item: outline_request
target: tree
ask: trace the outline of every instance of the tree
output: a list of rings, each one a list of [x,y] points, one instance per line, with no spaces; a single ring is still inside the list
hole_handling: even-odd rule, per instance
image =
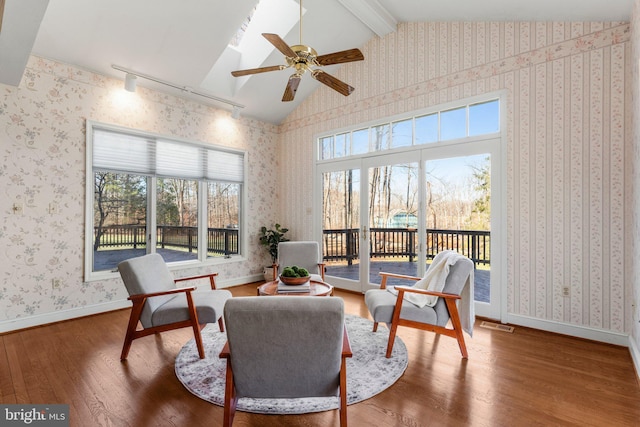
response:
[[[472,166],[473,171],[472,175],[474,182],[474,189],[478,194],[473,203],[473,211],[471,211],[477,215],[477,221],[471,221],[477,223],[477,227],[483,229],[490,229],[490,218],[491,214],[490,210],[491,206],[490,199],[491,183],[490,160],[489,156],[481,166]]]
[[[94,250],[97,251],[106,226],[115,224],[120,225],[138,224],[146,222],[146,178],[142,176],[126,174],[118,174],[107,172],[95,172],[94,177],[94,225],[95,229]]]

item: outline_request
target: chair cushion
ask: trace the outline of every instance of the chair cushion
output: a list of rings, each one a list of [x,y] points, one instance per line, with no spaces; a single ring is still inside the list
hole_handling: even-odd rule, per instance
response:
[[[222,289],[220,290],[212,290],[192,292],[192,295],[198,317],[199,324],[214,323],[223,315],[224,306],[227,300],[231,298],[232,294],[227,290]],[[157,326],[188,320],[189,316],[188,306],[186,294],[177,294],[171,298],[153,312],[151,319],[152,326]]]
[[[135,295],[158,292],[174,289],[176,286],[173,278],[161,255],[154,253],[122,261],[118,265],[118,269],[122,278],[129,295]],[[160,296],[147,299],[140,317],[140,321],[145,328],[152,326],[152,322],[151,318],[154,311],[159,307],[174,297],[172,296]]]
[[[271,296],[267,297],[247,297],[230,299],[225,306],[225,321],[236,388],[238,397],[273,398],[336,396],[338,392],[344,328],[344,304],[342,299],[334,297],[311,297]]]
[[[365,303],[375,322],[381,322],[391,324],[395,305],[398,297],[385,289],[372,289],[365,292]],[[434,308],[427,306],[420,308],[408,301],[403,301],[402,305],[401,314],[401,319],[411,320],[423,323],[434,324],[438,324],[438,315],[436,309],[443,302],[441,298]],[[446,316],[445,325],[449,316]]]

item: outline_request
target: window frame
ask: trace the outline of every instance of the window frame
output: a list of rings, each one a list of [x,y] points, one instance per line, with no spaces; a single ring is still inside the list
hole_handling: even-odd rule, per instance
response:
[[[237,182],[240,192],[238,200],[239,206],[238,226],[239,230],[238,242],[240,247],[239,253],[228,257],[208,257],[206,236],[208,227],[207,206],[208,184],[212,182],[225,182],[220,180],[201,178],[183,178],[196,180],[199,192],[197,205],[198,219],[198,259],[167,263],[171,270],[191,269],[200,267],[246,261],[248,242],[246,228],[246,218],[248,171],[248,153],[244,150],[235,149],[219,145],[184,139],[90,120],[86,120],[85,192],[84,281],[89,282],[120,277],[117,269],[93,271],[94,199],[94,178],[97,171],[102,169],[94,170],[93,154],[94,150],[94,130],[98,130],[117,133],[199,147],[207,150],[207,154],[218,152],[233,154],[242,156],[243,170],[241,182]],[[157,176],[147,176],[147,229],[154,229],[156,225],[157,205]],[[156,252],[156,232],[147,232],[147,253]],[[129,171],[124,173],[144,175],[139,172]]]
[[[498,92],[492,92],[431,107],[372,121],[334,130],[327,133],[322,133],[314,136],[316,163],[327,163],[354,158],[365,158],[395,152],[411,151],[427,146],[441,146],[462,143],[471,139],[487,139],[499,136],[503,125],[502,111],[506,108],[505,97]],[[470,135],[469,109],[477,105],[492,103],[497,102],[496,118],[498,129],[494,131],[486,132]],[[464,110],[464,135],[451,138],[443,137],[441,120],[442,115],[454,110]],[[434,115],[436,119],[436,140],[419,142],[416,133],[416,120]],[[393,138],[393,124],[402,122],[411,121],[411,143],[399,146],[394,145]],[[352,134],[369,129],[369,150],[365,153],[354,153],[349,144],[352,140]],[[343,136],[348,145],[345,155],[336,155],[337,136]],[[383,129],[383,139],[378,149],[376,135],[377,129]]]

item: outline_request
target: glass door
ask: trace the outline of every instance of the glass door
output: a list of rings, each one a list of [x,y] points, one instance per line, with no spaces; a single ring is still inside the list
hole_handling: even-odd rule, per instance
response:
[[[480,311],[489,317],[488,306],[491,302],[492,283],[492,238],[491,219],[492,215],[491,156],[490,152],[477,154],[425,160],[425,193],[426,209],[424,215],[426,226],[425,244],[426,270],[436,254],[444,250],[453,250],[471,259],[474,263],[474,298]]]
[[[400,155],[388,155],[367,159],[364,165],[368,178],[366,200],[366,206],[363,206],[363,222],[368,226],[361,243],[366,253],[362,254],[367,263],[368,282],[363,283],[363,290],[380,285],[381,279],[379,273],[382,271],[415,276],[418,272],[418,260],[420,259],[418,227],[420,208],[420,162],[416,160],[416,153],[404,153]]]
[[[361,205],[361,180],[360,161],[349,164],[339,164],[336,168],[320,171],[321,182],[322,208],[321,206],[322,239],[321,243],[324,261],[326,265],[326,276],[332,276],[331,283],[339,287],[351,290],[360,290],[361,266],[360,247],[361,231],[360,227]]]

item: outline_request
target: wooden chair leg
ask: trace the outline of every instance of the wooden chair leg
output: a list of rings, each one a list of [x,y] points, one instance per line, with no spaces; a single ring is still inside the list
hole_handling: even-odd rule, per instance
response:
[[[224,324],[223,319],[221,316],[218,320],[218,321],[220,332],[224,332]]]
[[[186,294],[192,327],[198,351],[199,356],[202,360],[206,357],[205,354],[202,338],[200,331],[200,325],[198,321],[197,311],[196,310],[191,293],[192,292],[187,292]]]
[[[340,405],[339,409],[340,423],[340,427],[347,427],[347,390],[346,365],[346,361],[343,357],[340,373],[339,387],[340,389]]]
[[[373,327],[373,332],[377,332],[378,324],[378,322],[374,322]]]
[[[461,323],[456,303],[452,300],[446,299],[445,301],[450,314],[450,318],[461,353],[464,359],[468,359],[468,354],[465,342]]]
[[[399,290],[392,318],[386,355],[386,358],[390,358],[392,351],[396,333],[398,325],[400,318],[401,309],[404,296],[404,290]]]
[[[138,324],[141,313],[144,306],[145,300],[140,301],[142,302],[134,302],[133,305],[128,324],[127,330],[123,347],[121,354],[121,362],[127,359],[128,355],[132,342],[134,339]]]
[[[235,388],[231,363],[230,359],[227,359],[226,378],[225,392],[224,413],[223,426],[228,427],[232,427],[233,419],[235,414],[237,402],[237,397],[235,392]]]
[[[389,336],[386,354],[386,358],[390,358],[392,353],[394,343],[397,329],[397,324],[393,323],[392,322],[391,328],[389,332]]]

